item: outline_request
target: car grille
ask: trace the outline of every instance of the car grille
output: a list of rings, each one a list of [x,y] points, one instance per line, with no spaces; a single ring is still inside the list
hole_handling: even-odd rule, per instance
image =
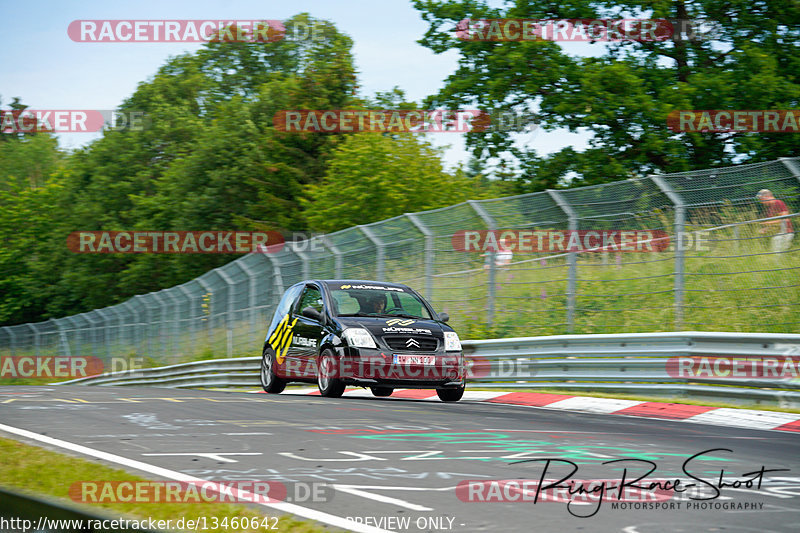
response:
[[[386,343],[388,347],[394,351],[425,352],[431,352],[436,351],[438,344],[438,339],[430,337],[410,336],[384,336],[383,339]]]

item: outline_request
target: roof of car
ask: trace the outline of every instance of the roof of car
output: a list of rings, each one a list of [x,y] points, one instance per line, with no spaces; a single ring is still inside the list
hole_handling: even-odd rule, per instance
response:
[[[391,287],[400,287],[407,288],[407,286],[403,284],[381,281],[370,280],[352,279],[328,279],[324,280],[315,280],[327,285],[350,284],[354,285],[357,284],[362,284],[379,285]]]

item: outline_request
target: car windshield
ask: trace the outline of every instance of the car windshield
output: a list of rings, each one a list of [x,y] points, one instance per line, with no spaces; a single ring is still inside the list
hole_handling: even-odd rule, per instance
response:
[[[352,284],[345,283],[328,286],[334,303],[334,313],[339,316],[391,316],[407,318],[417,318],[430,319],[431,315],[422,300],[408,289],[401,287],[367,284]]]

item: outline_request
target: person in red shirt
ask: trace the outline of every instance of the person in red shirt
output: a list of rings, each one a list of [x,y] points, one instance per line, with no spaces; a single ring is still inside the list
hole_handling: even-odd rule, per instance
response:
[[[791,245],[794,235],[792,221],[789,217],[784,219],[767,221],[762,222],[762,227],[759,233],[765,233],[776,227],[778,228],[778,234],[772,237],[772,250],[778,252],[788,250]],[[766,217],[775,217],[791,214],[784,201],[775,198],[772,192],[768,189],[762,189],[757,195],[757,199],[766,207]]]

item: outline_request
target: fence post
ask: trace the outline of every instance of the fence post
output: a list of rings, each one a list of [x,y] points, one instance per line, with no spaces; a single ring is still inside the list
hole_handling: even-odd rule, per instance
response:
[[[110,361],[113,355],[112,354],[110,338],[109,319],[107,313],[108,306],[105,308],[97,309],[95,313],[99,316],[102,327],[102,332],[103,342],[105,345],[105,354],[106,358]]]
[[[275,291],[274,306],[276,309],[284,292],[284,286],[280,269],[281,265],[276,255],[272,254],[267,256],[273,268],[273,275],[275,279]]]
[[[165,302],[158,293],[163,291],[149,293],[158,305],[154,308],[159,309],[159,318],[158,322],[154,322],[153,318],[153,314],[148,311],[150,325],[154,323],[158,326],[156,330],[160,341],[161,349],[161,356],[165,356],[169,351],[167,344],[167,338],[164,333],[165,325],[165,316],[167,308]],[[151,336],[149,333],[148,337]]]
[[[233,309],[234,305],[233,298],[233,290],[235,284],[222,267],[214,269],[227,285],[228,298],[226,316],[226,347],[227,357],[233,357]]]
[[[153,323],[153,313],[151,312],[151,308],[148,304],[147,296],[152,296],[152,292],[145,295],[138,295],[134,296],[134,299],[139,299],[145,312],[146,320],[142,324],[146,345],[146,349],[148,356],[154,359],[153,355],[153,351],[151,330],[151,326]]]
[[[433,293],[433,278],[434,256],[435,252],[434,247],[434,234],[419,218],[416,214],[410,213],[404,214],[411,222],[423,235],[425,239],[425,257],[424,261],[425,267],[425,298],[432,303]]]
[[[249,268],[244,260],[237,263],[237,264],[242,270],[248,278],[248,301],[250,320],[250,334],[254,336],[256,328],[256,291],[257,287],[256,284],[257,278],[250,267]]]
[[[16,338],[11,327],[6,326],[1,329],[6,331],[9,338],[9,347],[12,356],[16,355]]]
[[[376,265],[376,280],[380,281],[384,281],[385,274],[384,255],[384,244],[374,234],[369,228],[363,225],[358,225],[357,228],[375,245],[377,250],[376,257],[377,258]]]
[[[795,161],[794,158],[783,157],[778,160],[785,165],[795,178],[796,177],[800,182],[800,168]]]
[[[213,291],[211,286],[200,277],[195,278],[202,287],[206,294],[210,295],[208,302],[207,328],[207,334],[209,346],[209,350],[212,350],[213,340],[213,307],[214,309],[213,300]]]
[[[75,325],[71,317],[62,317],[64,318],[55,321],[57,325],[59,332],[59,337],[64,347],[64,352],[67,357],[71,357],[71,348],[69,343],[69,339],[66,332],[62,329],[59,323],[59,320],[63,320],[69,322],[74,330]]]
[[[489,280],[487,308],[487,325],[491,327],[494,322],[494,318],[496,290],[495,284],[496,276],[496,263],[495,259],[497,250],[491,251],[487,251],[489,262]],[[497,229],[497,225],[495,221],[485,210],[480,204],[473,200],[468,200],[466,203],[472,207],[472,208],[484,222],[489,230],[493,231]]]
[[[34,341],[34,353],[37,358],[39,356],[40,346],[39,334],[38,330],[33,323],[27,323],[26,326],[33,331]]]
[[[310,260],[307,253],[303,251],[298,250],[295,241],[289,241],[285,244],[293,244],[289,248],[290,251],[297,255],[301,259],[302,263],[301,270],[303,279],[305,280],[310,279]]]
[[[334,276],[337,280],[342,278],[342,253],[331,241],[331,240],[327,234],[320,236],[320,239],[324,246],[328,248],[332,252],[334,256]]]
[[[567,327],[569,333],[573,333],[575,321],[577,266],[577,251],[571,249],[568,253],[568,272],[567,295]],[[546,189],[547,193],[564,213],[567,217],[568,221],[568,231],[573,232],[578,230],[578,217],[572,207],[558,191],[551,189]]]
[[[177,293],[179,292],[174,286],[162,291],[165,297],[169,299],[168,309],[173,312],[169,314],[165,311],[162,318],[163,318],[169,341],[169,354],[173,361],[177,360],[181,352],[180,345],[181,326],[180,325],[180,300]]]
[[[193,359],[195,355],[197,341],[195,333],[196,327],[196,319],[192,315],[194,298],[192,298],[191,292],[186,288],[185,284],[178,285],[177,287],[183,295],[187,303],[187,307],[189,311],[189,327],[187,328],[191,341],[190,348],[192,357]],[[176,315],[178,319],[178,326],[180,329],[180,304],[177,307]]]
[[[128,300],[118,305],[122,308],[127,308],[129,315],[132,315],[133,325],[132,335],[130,336],[130,340],[134,347],[134,352],[136,355],[140,355],[140,352],[137,337],[139,316],[138,311],[130,304],[131,300]],[[128,324],[131,324],[130,320]]]
[[[674,232],[676,240],[675,249],[674,310],[675,308],[674,325],[677,332],[683,329],[684,316],[685,262],[684,263],[685,253],[684,247],[685,241],[684,237],[685,215],[685,205],[682,199],[672,187],[662,177],[650,175],[650,178],[675,206]]]

